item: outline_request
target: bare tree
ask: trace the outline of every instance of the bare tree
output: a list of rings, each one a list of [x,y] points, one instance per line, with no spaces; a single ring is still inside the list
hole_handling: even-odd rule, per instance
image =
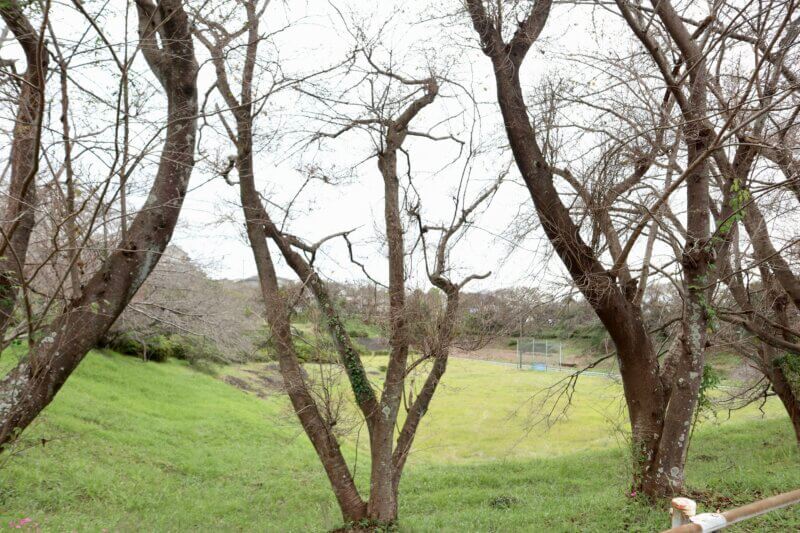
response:
[[[760,118],[787,95],[751,95],[754,82],[770,63],[762,59],[735,89],[736,105],[720,96],[707,58],[725,47],[709,37],[714,32],[729,33],[738,19],[726,19],[717,12],[691,30],[669,1],[654,1],[652,9],[619,0],[616,8],[651,61],[645,68],[654,69],[664,88],[648,85],[652,75],[634,71],[631,85],[642,91],[627,93],[633,102],[643,102],[648,131],[637,132],[641,119],[596,102],[594,110],[633,135],[620,137],[598,125],[592,129],[610,139],[598,165],[583,165],[590,170],[584,177],[557,165],[549,129],[531,121],[520,79],[525,57],[544,28],[553,3],[543,0],[505,5],[468,0],[465,5],[484,52],[493,64],[499,105],[510,146],[544,232],[576,285],[595,311],[615,343],[633,436],[635,469],[634,489],[656,497],[682,490],[689,437],[702,378],[708,330],[714,327],[716,315],[712,302],[719,274],[717,258],[728,255],[733,235],[730,228],[741,210],[741,177],[737,176],[737,165],[749,165],[753,145],[740,137],[747,127],[757,127]],[[654,245],[661,239],[674,254],[670,262],[679,275],[669,277],[683,303],[677,322],[680,328],[663,357],[643,314],[642,301],[652,269],[660,276],[665,271],[651,261]],[[792,4],[780,13],[780,19],[759,18],[766,13],[747,14],[748,20],[780,20],[768,29],[762,54],[781,64],[774,48],[795,8]],[[639,276],[635,278],[629,259],[641,235],[648,234]],[[575,214],[565,204],[556,179],[565,181],[584,208]],[[673,213],[673,192],[684,189],[685,226]],[[630,168],[628,174],[606,181],[610,162],[613,168]],[[643,202],[631,193],[645,188],[658,192]],[[659,169],[666,169],[666,180],[650,181]],[[591,223],[590,242],[585,240],[582,222]],[[716,231],[711,231],[712,212],[718,221]],[[507,24],[516,17],[520,22],[514,27]],[[731,154],[725,148],[732,143],[735,148]],[[719,15],[719,24],[708,24]],[[724,3],[714,3],[718,12]]]
[[[98,270],[84,283],[80,294],[74,295],[49,323],[44,324],[40,340],[30,338],[30,352],[0,382],[0,443],[6,444],[23,431],[51,401],[85,355],[99,340],[119,315],[158,262],[173,232],[188,185],[194,161],[197,103],[196,81],[197,69],[190,29],[190,22],[180,1],[164,0],[157,5],[145,0],[138,0],[136,4],[139,22],[140,50],[165,93],[168,107],[164,126],[166,133],[157,172],[143,209],[133,219],[123,237],[108,255],[99,260]],[[102,210],[95,210],[91,220],[102,215]],[[111,177],[102,182],[108,189]]]
[[[446,367],[449,348],[456,333],[459,294],[465,283],[482,276],[469,276],[458,282],[450,279],[449,251],[478,207],[490,199],[498,184],[494,184],[471,203],[458,202],[452,222],[443,226],[424,226],[417,210],[412,215],[420,223],[420,233],[440,234],[428,272],[429,281],[443,292],[445,300],[437,321],[435,338],[425,343],[426,348],[418,359],[409,362],[412,337],[410,333],[406,258],[408,225],[404,223],[403,192],[398,160],[408,136],[418,136],[434,140],[452,138],[414,130],[412,125],[422,111],[433,103],[439,92],[440,79],[434,76],[418,79],[400,75],[391,68],[380,67],[369,49],[360,49],[347,61],[348,73],[357,68],[363,85],[375,90],[373,104],[362,105],[363,115],[336,115],[325,121],[330,131],[323,129],[313,135],[312,142],[336,139],[348,132],[368,131],[375,143],[374,155],[384,186],[384,229],[387,249],[389,317],[387,324],[390,352],[382,391],[371,382],[359,354],[348,333],[331,289],[320,274],[314,260],[323,245],[341,236],[346,241],[353,264],[363,271],[364,266],[355,259],[348,231],[335,233],[312,244],[290,233],[269,214],[265,201],[274,207],[276,202],[262,196],[256,187],[253,148],[257,104],[272,93],[254,95],[253,78],[259,63],[258,45],[265,37],[258,28],[267,3],[245,2],[241,28],[228,28],[199,14],[204,23],[196,35],[209,51],[216,75],[216,87],[226,106],[225,115],[234,121],[224,129],[238,150],[224,176],[235,167],[249,241],[256,263],[273,344],[278,357],[286,391],[303,428],[317,451],[346,522],[389,524],[397,520],[399,482],[417,430]],[[316,394],[306,379],[292,339],[290,300],[279,287],[271,247],[273,245],[304,286],[313,296],[369,434],[371,474],[369,496],[366,502],[357,488],[334,431],[335,421],[326,416],[334,409],[320,403],[326,395]],[[406,397],[407,377],[413,371],[420,372],[427,363],[431,365],[416,396],[411,389]],[[230,50],[247,47],[238,69],[226,62]],[[291,85],[310,95],[296,79],[277,82],[271,86]],[[346,94],[328,100],[323,96],[315,96],[332,109]],[[406,404],[408,414],[396,435],[399,411]],[[240,80],[240,89],[235,93],[230,80]],[[355,67],[356,60],[365,63],[365,67]],[[429,248],[424,237],[421,246]]]
[[[4,335],[11,322],[19,287],[24,279],[24,271],[29,242],[34,225],[34,212],[36,200],[36,180],[39,164],[42,122],[44,107],[48,52],[44,42],[44,33],[34,28],[17,1],[11,0],[0,5],[0,16],[11,31],[24,52],[26,63],[25,73],[18,79],[17,111],[13,134],[11,153],[11,172],[3,217],[2,237],[0,241],[0,337]],[[47,2],[42,25],[42,31],[47,20],[51,3]]]

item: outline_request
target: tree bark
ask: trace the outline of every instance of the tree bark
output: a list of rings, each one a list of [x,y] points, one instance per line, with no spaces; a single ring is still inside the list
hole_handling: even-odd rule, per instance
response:
[[[800,400],[797,395],[796,390],[797,385],[793,385],[788,379],[782,367],[773,362],[772,367],[768,374],[771,386],[783,404],[791,422],[797,442],[800,446]]]
[[[162,0],[158,6],[146,0],[138,0],[139,28],[145,58],[164,88],[168,103],[166,137],[156,176],[144,206],[132,222],[125,241],[104,261],[100,269],[86,284],[81,294],[72,300],[43,333],[43,337],[24,360],[0,381],[0,445],[5,445],[28,426],[51,401],[86,354],[104,335],[157,264],[173,233],[188,185],[194,163],[194,148],[196,133],[197,99],[196,83],[198,66],[195,59],[189,20],[179,0]],[[154,33],[159,32],[159,45]]]
[[[394,430],[403,391],[409,344],[405,297],[404,233],[400,214],[399,183],[397,175],[397,151],[403,141],[405,124],[391,122],[387,128],[385,149],[378,154],[378,166],[384,182],[384,215],[388,254],[389,278],[389,333],[390,355],[383,392],[380,403],[380,419],[373,432],[371,446],[371,475],[369,509],[370,516],[381,522],[390,523],[397,519],[397,496],[394,466],[392,459],[394,444]]]
[[[277,278],[269,249],[267,225],[273,226],[268,218],[255,188],[252,154],[252,139],[251,135],[252,119],[244,116],[238,127],[239,152],[237,161],[240,183],[240,195],[245,215],[247,233],[256,264],[267,314],[267,320],[279,361],[280,369],[289,398],[301,424],[312,443],[327,475],[345,522],[357,522],[367,516],[367,506],[360,495],[342,453],[337,439],[323,418],[315,401],[303,379],[302,370],[292,340],[290,317],[285,300],[280,294]]]
[[[689,428],[696,403],[702,372],[706,315],[701,303],[706,290],[700,279],[705,275],[710,254],[696,253],[705,250],[708,228],[703,229],[703,217],[708,225],[707,199],[700,196],[708,187],[706,163],[700,162],[689,187],[691,240],[687,245],[685,280],[695,293],[687,302],[683,344],[670,368],[671,376],[662,375],[658,359],[638,305],[634,303],[635,291],[627,291],[617,282],[617,273],[606,270],[583,239],[555,187],[553,172],[542,153],[524,101],[519,75],[525,55],[543,27],[549,14],[550,2],[541,0],[535,3],[509,43],[502,41],[502,34],[480,0],[467,0],[467,7],[484,52],[493,62],[498,102],[503,118],[508,140],[518,168],[532,199],[544,232],[578,288],[592,306],[615,344],[631,426],[635,467],[633,488],[653,497],[665,496],[682,490]],[[696,139],[694,154],[706,156]],[[701,131],[701,141],[707,140],[707,132]]]
[[[4,335],[11,323],[19,286],[22,282],[28,247],[35,221],[34,211],[36,202],[36,175],[38,171],[41,128],[48,57],[42,38],[26,17],[17,0],[9,0],[0,4],[0,15],[23,49],[27,65],[21,84],[11,150],[11,173],[3,218],[2,237],[0,241],[0,338]]]

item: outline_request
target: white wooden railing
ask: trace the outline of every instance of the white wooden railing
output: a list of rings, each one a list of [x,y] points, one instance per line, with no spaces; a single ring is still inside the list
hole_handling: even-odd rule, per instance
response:
[[[692,499],[680,497],[672,499],[671,512],[672,517],[672,527],[663,533],[700,533],[718,531],[728,526],[768,512],[774,510],[800,503],[800,489],[792,491],[780,494],[723,512],[704,513],[696,514],[697,504]]]

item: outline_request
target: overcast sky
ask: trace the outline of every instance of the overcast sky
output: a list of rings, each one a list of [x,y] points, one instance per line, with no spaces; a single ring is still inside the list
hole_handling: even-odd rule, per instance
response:
[[[356,26],[376,45],[375,61],[407,77],[427,77],[431,69],[446,79],[435,102],[421,113],[412,128],[439,136],[454,136],[462,142],[409,137],[405,145],[410,155],[412,181],[421,198],[421,210],[427,225],[448,221],[454,212],[453,195],[459,190],[469,202],[508,168],[508,178],[486,209],[473,219],[475,224],[452,251],[453,278],[492,271],[491,278],[472,285],[472,289],[559,283],[564,273],[560,262],[552,257],[550,244],[536,232],[518,243],[508,238],[533,222],[532,203],[510,160],[496,99],[490,62],[479,50],[475,33],[457,1],[331,0],[327,2],[271,2],[261,29],[276,33],[269,43],[261,43],[261,58],[278,63],[286,74],[300,76],[336,65],[354,48]],[[287,205],[303,184],[309,165],[338,178],[334,186],[315,181],[296,198],[286,229],[310,242],[340,231],[351,230],[356,255],[373,277],[385,280],[387,268],[382,245],[383,183],[376,164],[374,141],[367,132],[355,129],[334,139],[308,144],[312,131],[336,131],[337,127],[320,122],[321,105],[289,89],[270,100],[254,126],[260,137],[255,150],[257,184],[274,219],[284,216],[275,206]],[[244,233],[237,188],[227,185],[211,164],[235,152],[213,113],[215,98],[212,91],[202,123],[198,154],[190,191],[173,241],[217,278],[244,278],[257,273]],[[597,5],[556,4],[541,37],[529,53],[520,77],[531,96],[546,78],[570,78],[589,91],[602,73],[565,58],[579,54],[603,52],[626,54],[632,40],[618,16]],[[102,46],[92,49],[93,30],[88,30],[80,82],[86,92],[74,91],[73,110],[80,106],[80,98],[93,92],[114,96],[119,89],[118,75]],[[345,243],[340,239],[325,244],[317,261],[322,275],[342,281],[365,281],[360,269],[349,262]],[[138,150],[152,135],[152,125],[163,122],[163,108],[144,105],[141,112],[153,112],[153,117],[135,117],[147,126],[132,140]],[[125,36],[121,11],[101,10],[97,19],[107,36]],[[196,52],[201,63],[199,90],[202,101],[215,79],[204,47],[196,42]],[[355,77],[335,74],[316,80],[313,90],[340,94]],[[85,21],[72,10],[60,6],[52,12],[56,28],[85,27]],[[73,136],[90,131],[96,136],[98,120],[91,111],[73,114]],[[85,153],[78,164],[82,177],[102,179],[109,170]],[[161,92],[140,57],[134,83],[150,84],[155,99]],[[409,261],[413,285],[426,286],[420,253]],[[152,179],[160,147],[148,155],[140,179]],[[347,94],[348,102],[366,97],[366,84]],[[256,97],[268,87],[268,76],[259,77]],[[129,24],[129,47],[136,48],[135,27]],[[292,278],[291,270],[279,261],[279,275]],[[472,148],[482,152],[468,163],[465,156]],[[3,56],[13,55],[13,43],[3,47]],[[63,42],[76,42],[80,37],[71,33]],[[59,132],[53,132],[53,143],[60,142]],[[459,189],[467,175],[466,189]],[[49,90],[58,91],[57,82]]]
[[[392,50],[391,62],[407,76],[425,77],[426,65],[447,66],[447,76],[472,91],[480,107],[479,115],[461,117],[436,127],[435,134],[452,134],[468,143],[503,142],[489,61],[480,51],[466,17],[442,17],[445,13],[434,13],[427,2],[350,2],[318,3],[289,8],[277,2],[270,6],[267,17],[272,28],[295,22],[276,39],[276,48],[288,68],[303,71],[324,68],[340,60],[354,44],[340,17],[359,20],[370,32],[381,26],[381,51]],[[327,234],[355,228],[356,253],[376,278],[385,279],[386,267],[378,238],[383,216],[383,187],[369,135],[355,130],[325,144],[322,152],[310,147],[311,154],[287,154],[287,147],[278,142],[257,152],[258,184],[272,199],[289,198],[303,181],[296,169],[311,159],[325,167],[343,169],[355,166],[355,174],[343,184],[328,186],[316,183],[304,192],[289,224],[290,231],[312,242]],[[535,284],[559,278],[560,266],[557,261],[550,262],[550,273],[546,275],[549,247],[534,236],[512,248],[507,237],[508,226],[530,221],[531,203],[512,166],[511,179],[502,186],[489,208],[476,219],[476,225],[454,251],[453,262],[463,274],[493,270],[493,277],[474,288]],[[200,165],[193,176],[195,187],[186,200],[181,227],[173,241],[209,267],[214,277],[239,278],[255,275],[255,264],[244,238],[235,188],[209,176]],[[452,197],[464,168],[464,158],[458,161],[459,145],[451,141],[409,140],[413,180],[422,193],[423,210],[428,221],[444,220],[452,214]],[[544,34],[526,61],[523,78],[529,87],[559,68],[560,54],[594,48],[593,34],[605,15],[593,7],[557,6]],[[444,88],[438,101],[424,111],[418,130],[433,125],[470,107],[459,88]],[[324,246],[323,273],[340,280],[363,280],[358,268],[348,263],[344,241],[338,240]],[[498,149],[475,163],[469,187],[475,195],[509,165],[509,154]],[[304,109],[291,109],[292,98],[285,98],[287,108],[259,118],[258,125],[266,132],[282,119],[291,124],[290,114],[303,114]],[[201,86],[207,87],[212,80],[211,69],[206,64],[201,75]],[[288,268],[281,264],[281,275],[292,277]],[[453,2],[448,7],[453,11],[459,3]]]

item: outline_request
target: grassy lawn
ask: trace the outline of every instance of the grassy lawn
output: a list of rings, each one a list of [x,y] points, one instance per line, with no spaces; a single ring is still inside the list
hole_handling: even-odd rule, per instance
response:
[[[550,457],[617,447],[626,441],[627,418],[620,382],[613,378],[589,376],[581,378],[578,382],[571,406],[566,412],[558,408],[554,411],[565,415],[560,421],[548,428],[541,424],[542,415],[553,407],[552,402],[543,403],[543,390],[566,378],[568,373],[520,371],[512,366],[461,359],[451,359],[445,377],[436,394],[416,439],[410,462],[439,463],[456,463]],[[755,405],[731,414],[732,422],[756,421],[765,417],[778,419],[786,415],[778,401],[770,401],[761,413]],[[385,369],[388,356],[367,356],[363,358],[373,380],[379,381],[378,370]],[[710,429],[727,421],[727,412],[716,417],[705,416],[699,427]],[[317,365],[307,365],[310,371],[321,368]],[[362,449],[369,450],[364,443]]]
[[[33,447],[0,457],[0,529],[13,519],[31,518],[45,530],[114,531],[324,531],[338,525],[340,516],[311,447],[282,396],[274,393],[263,400],[177,362],[154,364],[127,357],[97,352],[90,354],[40,420],[24,436]],[[604,378],[587,378],[579,384],[575,403],[567,418],[546,432],[540,427],[530,428],[531,393],[553,383],[555,375],[520,371],[488,363],[454,360],[421,431],[401,488],[401,531],[654,531],[666,525],[667,514],[627,496],[628,473],[619,442],[624,440],[618,384]],[[736,413],[732,419],[705,422],[692,445],[688,482],[704,510],[732,505],[800,486],[797,449],[778,405],[770,403],[764,420],[756,410]],[[788,509],[748,523],[747,530],[800,530],[800,511]],[[362,485],[368,466],[361,448],[357,470]],[[344,446],[348,458],[356,457],[355,437]],[[380,366],[385,358],[371,358],[370,367]]]

